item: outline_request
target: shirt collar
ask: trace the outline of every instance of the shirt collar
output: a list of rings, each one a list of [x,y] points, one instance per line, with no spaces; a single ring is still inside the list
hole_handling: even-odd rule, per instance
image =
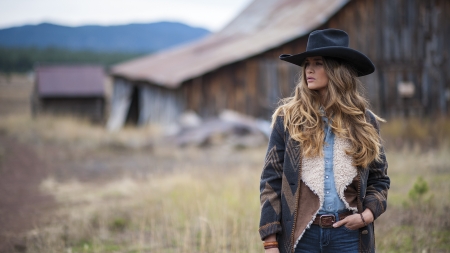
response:
[[[327,124],[329,124],[329,120],[327,116],[323,107],[321,105],[319,108],[319,113],[323,121]]]
[[[325,117],[326,117],[326,114],[323,107],[321,105],[319,108],[319,112],[320,116]]]

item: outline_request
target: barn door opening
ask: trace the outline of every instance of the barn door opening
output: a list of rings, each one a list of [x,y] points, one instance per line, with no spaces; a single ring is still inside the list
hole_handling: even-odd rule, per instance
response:
[[[131,101],[132,86],[127,80],[119,78],[115,78],[113,85],[113,93],[111,99],[111,109],[109,117],[107,124],[107,129],[110,131],[116,131],[120,129],[124,125],[130,105]]]
[[[139,95],[140,90],[139,89],[137,86],[133,86],[131,94],[131,101],[127,114],[125,124],[130,125],[136,125],[138,124],[139,114],[139,109],[140,111],[139,104],[140,104],[139,99],[140,96]]]

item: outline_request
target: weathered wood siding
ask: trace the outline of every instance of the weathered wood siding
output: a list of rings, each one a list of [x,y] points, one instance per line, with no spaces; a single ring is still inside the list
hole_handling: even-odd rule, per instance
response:
[[[153,85],[151,86],[144,84],[146,83],[141,83],[137,85],[136,90],[138,92],[139,100],[139,107],[140,109],[139,114],[138,125],[144,125],[150,123],[160,123],[169,124],[177,120],[183,110],[184,106],[183,99],[178,92],[174,91],[158,86]]]
[[[185,111],[184,100],[178,88],[174,90],[155,85],[151,85],[144,82],[133,82],[120,77],[115,77],[113,82],[114,90],[111,102],[111,114],[107,126],[111,130],[117,130],[125,124],[144,125],[154,123],[170,124],[177,120],[180,114]]]
[[[261,118],[269,119],[280,98],[286,97],[291,94],[295,84],[299,68],[288,64],[280,65],[277,58],[260,56],[232,64],[221,68],[196,79],[184,83],[180,89],[186,102],[186,109],[195,111],[204,117],[216,115],[225,109],[231,109],[246,114]]]
[[[374,74],[362,79],[367,83],[368,94],[376,110],[387,116],[395,116],[407,113],[422,115],[449,115],[450,68],[449,57],[450,24],[449,20],[450,12],[450,1],[442,0],[432,0],[428,1],[416,0],[400,0],[390,1],[366,0],[364,1],[352,1],[332,18],[325,26],[330,27],[337,27],[347,31],[352,39],[351,46],[366,53],[373,60],[377,70]],[[412,82],[415,86],[415,95],[411,98],[403,99],[398,92],[397,85],[403,81]]]
[[[336,28],[347,31],[350,37],[350,47],[357,49],[369,56],[376,66],[376,73],[360,78],[365,84],[365,91],[374,111],[386,117],[392,117],[405,114],[428,115],[449,115],[450,70],[448,46],[450,39],[450,23],[447,18],[450,14],[450,1],[442,0],[429,1],[413,0],[361,0],[350,2],[326,23],[317,29]],[[296,82],[300,68],[277,59],[281,53],[299,53],[306,49],[307,35],[293,41],[246,60],[228,65],[193,80],[184,83],[181,89],[188,109],[193,110],[204,116],[213,115],[226,108],[259,117],[267,118],[274,109],[279,98],[289,96]],[[402,98],[398,92],[398,84],[403,81],[412,82],[416,88],[413,98]]]
[[[62,98],[40,98],[34,112],[38,114],[48,114],[70,116],[74,116],[84,118],[91,120],[95,122],[102,122],[104,119],[104,105],[105,103],[104,98],[99,97],[85,98],[75,98],[66,97]]]
[[[221,111],[225,109],[232,109],[247,114],[259,117],[263,117],[268,116],[281,96],[279,91],[281,87],[277,80],[278,73],[276,65],[271,58],[266,61],[262,61],[257,58],[243,61],[224,67],[188,82],[182,85],[181,90],[185,98],[187,109],[195,111],[205,117],[216,115]]]

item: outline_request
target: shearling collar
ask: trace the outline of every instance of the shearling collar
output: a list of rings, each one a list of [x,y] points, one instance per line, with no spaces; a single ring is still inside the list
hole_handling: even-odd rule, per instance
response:
[[[345,200],[344,191],[348,185],[352,182],[353,178],[357,175],[357,171],[356,167],[352,165],[352,157],[346,154],[346,149],[350,148],[350,144],[348,140],[336,136],[334,144],[333,159],[333,166],[335,181],[335,186],[339,196],[350,210],[357,211],[356,208],[351,208]],[[303,168],[302,175],[302,180],[319,198],[321,206],[324,200],[324,173],[325,169],[323,157],[316,156],[314,157],[304,157],[302,167]]]
[[[357,174],[357,168],[352,165],[352,157],[345,153],[350,146],[350,142],[347,140],[337,136],[335,138],[333,156],[333,164],[335,187],[340,198],[344,203],[347,209],[357,212],[357,207],[351,207],[345,198],[344,192],[348,185],[350,185]],[[318,206],[322,206],[324,201],[324,177],[325,171],[324,158],[319,156],[313,157],[304,157],[302,163],[302,171],[301,180],[319,197],[320,205]],[[309,228],[320,209],[319,208],[306,228]],[[301,238],[304,232],[304,230],[295,243],[295,247]]]

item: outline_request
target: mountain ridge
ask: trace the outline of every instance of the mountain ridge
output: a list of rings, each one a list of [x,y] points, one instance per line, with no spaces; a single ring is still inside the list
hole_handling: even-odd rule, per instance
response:
[[[208,35],[211,32],[203,28],[192,27],[182,23],[174,22],[162,21],[151,23],[136,23],[121,25],[104,26],[102,25],[87,25],[74,27],[66,26],[50,23],[43,23],[36,25],[26,25],[0,29],[0,47],[27,48],[52,48],[52,47],[77,51],[85,50],[99,52],[150,53],[193,41]]]

